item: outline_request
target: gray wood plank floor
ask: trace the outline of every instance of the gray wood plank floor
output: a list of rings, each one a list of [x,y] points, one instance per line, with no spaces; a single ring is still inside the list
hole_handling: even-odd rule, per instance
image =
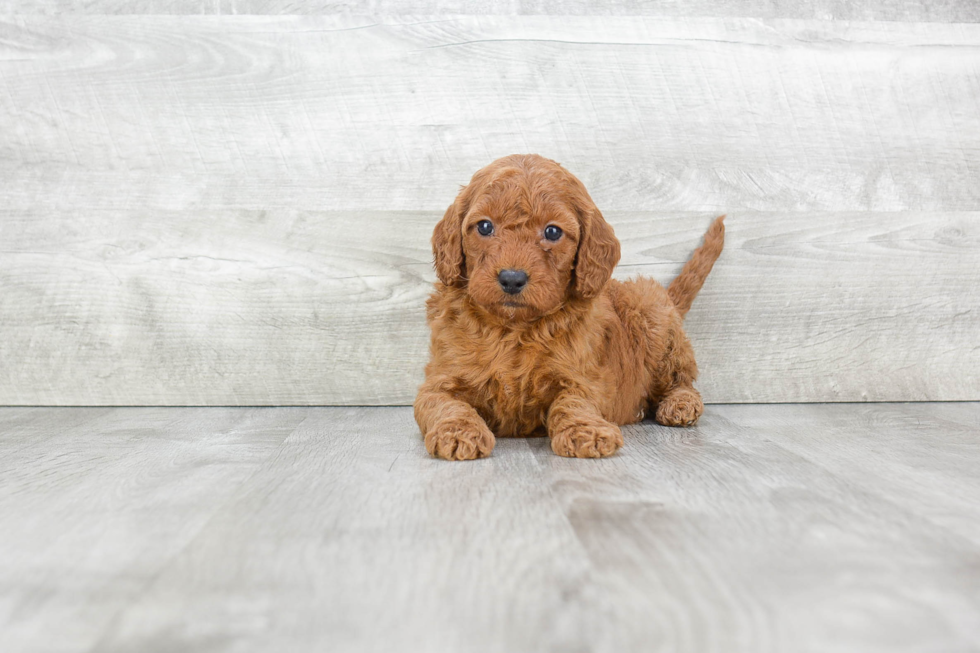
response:
[[[448,463],[427,457],[408,408],[0,408],[0,651],[26,651],[808,651],[977,651],[980,642],[980,403],[946,404],[710,405],[699,427],[681,430],[646,423],[626,428],[626,447],[612,459],[581,461],[555,457],[544,439],[501,440],[492,458],[472,463]]]

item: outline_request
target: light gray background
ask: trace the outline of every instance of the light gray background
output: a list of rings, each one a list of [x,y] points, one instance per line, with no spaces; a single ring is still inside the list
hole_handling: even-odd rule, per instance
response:
[[[428,352],[422,305],[433,278],[428,242],[432,227],[469,175],[495,157],[533,151],[557,159],[584,181],[624,244],[619,279],[642,273],[669,282],[716,214],[729,213],[727,247],[686,322],[702,368],[700,386],[708,402],[746,402],[980,399],[980,28],[977,2],[661,2],[399,3],[399,14],[372,2],[5,1],[0,34],[0,404],[105,405],[409,404]]]

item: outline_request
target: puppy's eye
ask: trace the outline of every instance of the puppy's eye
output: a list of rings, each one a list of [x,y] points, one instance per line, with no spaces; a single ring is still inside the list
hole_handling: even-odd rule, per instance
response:
[[[556,241],[560,239],[563,234],[562,230],[558,227],[554,225],[550,225],[545,228],[544,233],[545,238],[550,241]]]
[[[484,236],[488,236],[493,233],[494,229],[492,222],[488,220],[482,220],[477,223],[477,230],[480,235]]]

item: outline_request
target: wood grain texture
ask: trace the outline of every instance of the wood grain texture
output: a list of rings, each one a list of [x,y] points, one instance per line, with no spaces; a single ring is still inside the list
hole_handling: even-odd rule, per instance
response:
[[[624,450],[608,460],[572,460],[553,456],[545,439],[510,439],[500,442],[491,459],[453,464],[428,457],[408,408],[184,409],[0,409],[0,444],[0,461],[19,455],[0,474],[0,630],[10,651],[361,651],[671,651],[737,653],[974,651],[980,644],[980,542],[975,524],[980,495],[972,470],[980,463],[980,404],[710,406],[697,429],[671,429],[648,422],[626,428]],[[53,427],[77,418],[74,430]]]
[[[640,17],[434,17],[384,23],[352,17],[156,16],[11,17],[4,24],[0,116],[0,170],[7,181],[0,196],[5,206],[40,211],[52,208],[290,208],[332,210],[443,210],[460,183],[492,159],[515,152],[538,152],[557,159],[581,177],[604,210],[976,210],[980,200],[976,179],[980,157],[980,76],[980,25],[729,19],[644,19]]]
[[[18,415],[18,427],[0,426],[0,639],[4,651],[90,650],[117,613],[137,597],[175,554],[187,545],[256,468],[257,463],[271,455],[304,416],[291,409],[63,409]]]
[[[789,2],[777,0],[750,0],[735,3],[722,0],[664,0],[656,2],[637,0],[606,2],[599,0],[483,0],[476,2],[461,0],[407,0],[395,3],[378,0],[114,0],[7,0],[4,9],[6,13],[54,15],[73,14],[128,15],[132,14],[277,15],[304,14],[421,15],[554,15],[700,17],[733,17],[948,22],[980,22],[980,7],[971,0],[945,0],[929,2],[922,0],[878,0],[859,2],[848,0],[817,0],[809,2]]]
[[[422,213],[233,212],[52,212],[44,222],[8,211],[0,223],[0,238],[6,243],[0,263],[0,304],[4,336],[0,343],[0,396],[6,404],[88,404],[411,404],[428,352],[423,303],[433,279],[428,238],[439,215]],[[980,215],[972,213],[733,214],[728,218],[727,247],[686,321],[701,367],[699,386],[709,402],[971,399],[980,395],[980,314],[975,293],[980,279]],[[710,221],[711,214],[608,213],[623,242],[623,260],[615,276],[647,275],[666,283],[676,275]]]
[[[583,475],[581,467],[550,455],[546,441],[535,442],[535,452],[560,494],[574,529],[591,556],[597,584],[623,599],[610,626],[611,650],[756,651],[817,651],[972,650],[979,645],[977,540],[960,536],[980,495],[966,468],[975,465],[980,419],[951,440],[937,437],[942,427],[912,407],[808,405],[804,406],[717,406],[709,408],[697,429],[680,430],[648,425],[627,428],[623,453]],[[874,473],[861,477],[858,468],[878,470],[901,460],[916,479],[898,493],[896,479]],[[935,480],[920,498],[915,490],[926,476]],[[879,437],[883,423],[890,423],[887,437]],[[895,421],[893,414],[905,410],[908,418]],[[973,416],[980,418],[977,404],[970,405]],[[956,587],[953,597],[941,587]]]
[[[958,536],[980,545],[980,480],[971,454],[976,450],[980,411],[975,403],[952,404],[887,404],[870,410],[864,405],[851,406],[847,411],[808,411],[805,406],[787,406],[774,413],[752,405],[727,407],[723,413],[732,423],[760,437],[828,469],[856,488],[885,495],[892,502],[910,509]],[[954,483],[960,490],[950,494],[950,483]],[[799,428],[802,423],[808,424],[807,430]]]
[[[574,608],[586,579],[588,561],[542,477],[525,441],[515,441],[488,467],[445,466],[427,456],[406,409],[352,409],[313,412],[262,471],[251,478],[237,500],[147,588],[146,597],[127,610],[94,651],[150,651],[189,650],[210,644],[224,649],[315,650],[318,642],[329,643],[332,651],[429,649],[461,652],[476,647],[499,651],[526,650],[531,638],[557,646],[575,643],[582,613]],[[225,599],[231,595],[242,597],[231,604]]]
[[[427,243],[432,225],[471,173],[499,155],[534,150],[558,159],[582,178],[624,242],[622,276],[642,272],[667,282],[696,244],[710,215],[730,213],[730,245],[688,321],[703,369],[702,386],[708,401],[946,400],[980,398],[976,252],[980,219],[980,25],[935,22],[836,22],[807,18],[506,15],[284,16],[111,15],[50,17],[11,14],[0,26],[0,338],[0,404],[399,404],[411,401],[426,351],[421,305],[431,279]],[[882,3],[914,21],[929,18],[909,3]],[[928,9],[957,21],[962,4],[950,2]],[[514,5],[514,11],[548,14],[558,5]]]

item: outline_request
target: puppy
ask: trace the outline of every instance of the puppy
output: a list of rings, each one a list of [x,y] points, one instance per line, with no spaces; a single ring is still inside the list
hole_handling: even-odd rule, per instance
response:
[[[498,437],[548,434],[554,453],[571,457],[601,457],[613,454],[624,444],[619,425],[637,422],[652,410],[658,423],[671,426],[694,425],[704,410],[701,397],[692,385],[698,373],[694,355],[681,323],[723,247],[723,216],[713,221],[702,244],[667,289],[648,277],[619,283],[610,276],[620,257],[620,244],[581,182],[557,163],[536,155],[514,155],[499,159],[476,173],[435,227],[432,242],[438,281],[427,303],[427,320],[431,330],[431,356],[413,410],[429,454],[460,461],[489,456]]]

